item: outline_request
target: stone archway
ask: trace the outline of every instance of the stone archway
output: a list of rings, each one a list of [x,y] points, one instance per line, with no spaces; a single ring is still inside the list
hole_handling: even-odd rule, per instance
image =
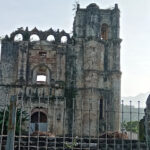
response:
[[[30,131],[31,134],[38,131],[45,132],[47,132],[47,115],[41,111],[40,110],[35,112],[31,115]]]

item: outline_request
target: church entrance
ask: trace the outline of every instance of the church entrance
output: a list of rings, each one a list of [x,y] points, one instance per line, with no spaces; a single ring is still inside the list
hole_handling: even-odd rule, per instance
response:
[[[42,132],[46,132],[47,130],[47,115],[45,113],[38,111],[39,112],[34,112],[31,116],[30,132],[31,134],[38,131]]]

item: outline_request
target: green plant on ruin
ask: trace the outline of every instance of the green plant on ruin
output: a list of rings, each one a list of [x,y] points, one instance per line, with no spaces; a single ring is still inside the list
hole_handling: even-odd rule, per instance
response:
[[[0,134],[8,135],[7,134],[8,130],[9,116],[9,106],[7,106],[7,107],[1,110],[0,111]],[[16,135],[19,135],[19,132],[24,130],[21,130],[21,125],[22,124],[23,124],[27,121],[29,120],[29,116],[27,112],[22,110],[22,108],[17,108],[16,113],[16,127],[15,131]],[[20,118],[21,120],[21,124],[20,125]]]
[[[75,12],[77,9],[78,3],[79,5],[79,0],[75,0],[73,5],[73,9],[71,9]]]
[[[78,144],[77,141],[77,137],[73,138],[73,139],[72,143],[69,143],[65,142],[65,147],[69,149],[75,148]]]

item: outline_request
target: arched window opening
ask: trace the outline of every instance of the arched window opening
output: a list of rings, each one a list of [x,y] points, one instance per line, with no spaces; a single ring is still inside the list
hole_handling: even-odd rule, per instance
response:
[[[103,108],[103,99],[100,99],[99,109],[100,113],[99,118],[102,119],[103,119],[103,114],[104,116],[103,111],[104,111]]]
[[[45,114],[42,112],[38,111],[38,112],[33,113],[31,117],[31,123],[47,123],[47,118],[46,114]]]
[[[30,42],[39,41],[40,39],[38,35],[34,34],[30,36]]]
[[[40,84],[38,85],[43,84],[50,84],[51,75],[50,77],[51,74],[50,73],[50,68],[49,70],[48,66],[44,65],[39,65],[35,66],[32,70],[32,80],[33,84]],[[40,54],[43,55],[47,55],[44,53]],[[42,55],[41,57],[43,57]]]
[[[14,38],[15,43],[16,42],[23,41],[23,37],[22,34],[16,34]]]
[[[62,36],[61,39],[61,43],[67,43],[67,39],[68,41],[67,36]]]
[[[37,75],[37,76],[36,80],[38,84],[41,84],[46,83],[46,75]]]
[[[37,131],[39,131],[46,132],[47,130],[47,115],[45,113],[38,111],[34,113],[31,115],[30,133],[32,134],[33,133],[37,133]]]
[[[49,35],[47,38],[47,42],[48,41],[50,42],[55,41],[55,37],[53,35]]]
[[[107,24],[103,24],[101,30],[101,39],[104,40],[108,40],[108,25]]]

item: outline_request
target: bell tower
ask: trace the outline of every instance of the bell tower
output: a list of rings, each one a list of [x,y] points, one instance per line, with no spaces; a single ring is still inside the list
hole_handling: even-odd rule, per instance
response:
[[[77,90],[76,103],[77,103],[76,107],[83,108],[83,113],[76,112],[79,117],[76,122],[76,126],[79,126],[79,124],[82,124],[82,128],[77,128],[77,134],[82,133],[83,137],[89,135],[94,137],[97,133],[97,129],[99,129],[98,133],[109,131],[115,131],[119,130],[119,120],[120,98],[121,79],[120,62],[120,46],[121,40],[119,36],[120,25],[119,24],[120,12],[116,3],[114,9],[100,9],[95,3],[91,3],[86,9],[81,9],[79,5],[78,5],[74,22],[74,26],[73,37],[75,41],[75,48],[74,48],[76,56],[76,86]],[[78,119],[81,117],[82,119]],[[82,120],[82,122],[78,121]]]

